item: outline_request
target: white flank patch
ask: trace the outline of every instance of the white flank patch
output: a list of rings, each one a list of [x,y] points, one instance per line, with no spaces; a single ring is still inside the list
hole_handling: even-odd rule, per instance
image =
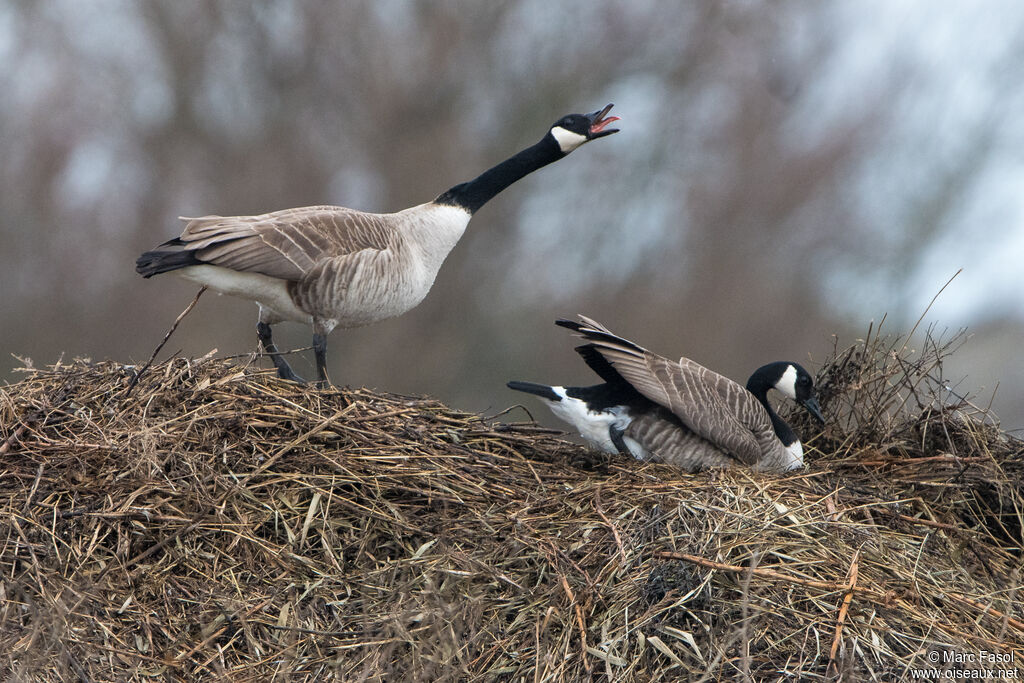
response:
[[[584,143],[588,141],[587,137],[564,128],[560,126],[556,126],[551,129],[551,133],[556,140],[562,152],[567,154],[574,150]]]
[[[779,380],[775,383],[775,388],[790,399],[796,400],[796,390],[795,386],[797,378],[797,369],[792,365],[788,365],[785,371]]]
[[[646,461],[651,459],[651,453],[646,449],[642,445],[632,438],[624,435],[623,437],[623,441],[633,457],[641,461]]]
[[[611,439],[609,429],[613,426],[621,430],[625,429],[632,420],[616,407],[606,411],[590,411],[583,400],[566,396],[564,387],[556,386],[551,389],[563,399],[559,401],[545,400],[556,416],[572,425],[587,442],[599,449],[609,453],[619,452]],[[627,442],[632,452],[634,447]]]
[[[311,324],[313,320],[311,316],[295,306],[288,294],[286,281],[257,273],[236,271],[218,266],[208,265],[188,266],[174,272],[180,276],[191,281],[206,285],[218,292],[254,301],[276,313],[281,319]]]
[[[790,456],[789,460],[782,464],[783,471],[787,471],[800,468],[804,463],[803,451],[801,442],[798,440],[792,444],[784,448]]]
[[[771,472],[785,472],[802,468],[804,464],[803,451],[801,441],[797,440],[788,446],[783,446],[783,452],[776,457],[766,458],[761,460],[753,466],[754,471]]]

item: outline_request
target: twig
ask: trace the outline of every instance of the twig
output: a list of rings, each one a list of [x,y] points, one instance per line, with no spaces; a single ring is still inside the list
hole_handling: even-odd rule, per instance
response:
[[[1011,577],[1011,587],[1007,601],[1010,606],[1016,604],[1016,594],[1020,586],[1020,580],[1021,570],[1019,566],[1013,570]],[[1008,614],[1004,614],[1002,625],[997,637],[1001,640],[1005,637],[1010,618]]]
[[[273,601],[273,596],[258,604],[247,609],[238,609],[234,614],[226,618],[222,615],[217,618],[223,622],[228,622],[212,631],[208,636],[187,651],[176,655],[170,664],[172,666],[179,666],[187,659],[203,648],[213,640],[222,634],[228,626],[233,618],[243,615],[247,618],[265,607]]]
[[[503,415],[509,414],[514,410],[518,408],[524,411],[529,418],[531,422],[537,422],[527,407],[521,404],[516,404],[507,407],[493,415],[487,416],[483,418],[486,421],[494,420]]]
[[[19,441],[26,430],[33,424],[42,420],[45,424],[48,415],[54,410],[49,399],[44,398],[44,407],[35,410],[27,414],[21,418],[19,426],[8,436],[0,446],[0,455],[3,455]],[[55,401],[52,402],[53,405],[63,405],[68,392],[66,386],[58,394]]]
[[[587,672],[591,672],[592,667],[587,656],[587,643],[586,630],[581,608],[577,601],[575,596],[564,574],[559,573],[562,587],[574,609],[578,627],[580,631],[581,649],[581,655],[584,666]]]
[[[872,597],[884,601],[888,601],[890,594],[873,589],[826,581],[822,581],[792,576],[769,569],[757,568],[753,570],[753,574],[761,578],[779,580],[809,587],[832,591],[838,591],[849,590],[858,594]],[[688,554],[669,551],[656,552],[656,556],[671,559],[679,559],[710,568],[733,573],[740,573],[748,571],[748,567],[730,565]]]
[[[950,592],[945,592],[945,596],[963,604],[980,610],[985,614],[998,619],[1002,619],[1004,624],[1012,626],[1019,631],[1024,632],[1024,621],[1013,618],[1008,615],[992,607],[971,598]]]
[[[830,651],[828,667],[837,673],[838,668],[835,663],[835,657],[841,641],[845,620],[853,595],[857,580],[859,567],[859,548],[854,552],[851,562],[849,573],[848,589],[845,595],[838,614],[835,634]]]
[[[124,564],[125,571],[130,567],[138,564],[143,560],[166,548],[171,542],[199,527],[217,507],[211,505],[201,513],[193,518],[193,522],[187,526],[182,527],[156,544],[135,556],[127,560]],[[109,563],[99,574],[99,578],[105,575],[108,568],[114,567],[114,563]],[[128,574],[134,574],[134,571]]]
[[[930,309],[937,299],[949,284],[964,270],[961,267],[939,290],[933,297],[914,325],[910,332],[906,336],[904,346],[909,343],[910,339]]]
[[[601,488],[599,485],[595,492],[595,510],[611,531],[618,548],[624,567],[628,562],[628,558],[624,546],[617,528],[609,519],[603,511],[601,501]]]
[[[42,589],[46,584],[43,578],[42,571],[38,558],[32,545],[27,536],[22,529],[18,521],[18,515],[10,515],[9,518],[25,548],[27,549],[32,561],[32,568],[36,578],[38,586]],[[44,593],[42,593],[44,597],[49,597]]]
[[[31,502],[37,490],[41,480],[45,465],[45,463],[40,463],[38,467],[35,479],[22,507],[22,514],[27,516]]]
[[[754,551],[744,574],[741,585],[741,595],[742,611],[740,633],[739,637],[741,642],[741,656],[740,667],[743,679],[748,682],[752,682],[751,672],[750,639],[749,635],[750,615],[750,596],[749,592],[751,580],[761,558],[761,551]]]
[[[139,371],[135,375],[130,382],[124,393],[124,398],[127,398],[131,393],[144,373],[149,369],[157,356],[169,339],[185,316],[187,316],[196,305],[201,295],[207,290],[207,286],[203,285],[198,291],[192,301],[177,317],[163,339],[153,352],[149,359]]]
[[[4,454],[10,449],[12,445],[18,441],[28,426],[28,422],[23,422],[9,437],[8,436],[0,446],[0,455]]]
[[[889,513],[896,518],[915,524],[947,530],[966,532],[966,529],[951,524],[924,519],[898,513]]]

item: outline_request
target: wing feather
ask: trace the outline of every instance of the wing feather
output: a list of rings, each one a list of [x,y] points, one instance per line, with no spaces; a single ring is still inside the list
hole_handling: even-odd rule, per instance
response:
[[[748,466],[756,463],[764,454],[758,436],[772,431],[770,419],[756,398],[739,384],[684,357],[676,362],[653,353],[608,331],[605,327],[580,316],[584,323],[576,328],[628,383],[647,398],[671,411],[683,424],[697,435],[729,453]]]
[[[312,206],[284,210],[255,216],[207,216],[189,219],[180,238],[183,248],[195,252],[196,257],[203,262],[239,271],[254,272],[287,280],[300,280],[321,261],[353,254],[366,250],[385,251],[394,245],[395,232],[384,214],[371,214],[333,206]]]
[[[709,467],[725,467],[735,463],[735,459],[720,448],[695,433],[685,426],[658,413],[647,413],[634,419],[627,428],[625,434],[639,443],[657,460],[692,472]]]

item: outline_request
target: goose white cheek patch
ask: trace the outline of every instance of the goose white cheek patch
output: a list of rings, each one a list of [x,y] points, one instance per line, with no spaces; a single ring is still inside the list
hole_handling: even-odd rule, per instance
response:
[[[568,153],[574,150],[587,141],[586,136],[570,131],[560,126],[556,126],[551,129],[551,132],[563,153]]]
[[[787,397],[793,400],[796,400],[796,387],[797,373],[796,369],[793,365],[789,365],[781,377],[776,383],[775,388]]]

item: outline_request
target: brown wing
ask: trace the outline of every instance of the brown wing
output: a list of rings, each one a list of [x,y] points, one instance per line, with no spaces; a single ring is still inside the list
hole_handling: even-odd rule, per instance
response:
[[[625,435],[640,443],[655,459],[691,472],[712,467],[727,467],[737,461],[720,448],[677,422],[654,412],[641,415],[632,420],[626,430]]]
[[[630,385],[650,400],[668,409],[697,435],[749,465],[756,463],[765,454],[759,441],[765,441],[766,431],[774,435],[767,413],[756,399],[741,385],[686,358],[674,362],[613,334],[604,327],[586,318],[581,318],[585,323],[577,329]]]
[[[752,465],[762,457],[762,450],[753,432],[741,417],[739,407],[748,400],[757,401],[742,386],[687,359],[677,363],[648,352],[637,363],[623,363],[612,356],[608,359],[630,383],[642,394],[667,408],[697,435],[728,452],[745,464]]]
[[[389,248],[395,235],[384,214],[371,214],[333,206],[313,206],[285,210],[254,216],[210,216],[189,219],[180,239],[185,249],[194,251],[197,258],[204,262],[238,271],[255,272],[287,280],[299,280],[323,259],[343,256],[368,249],[381,251]]]

